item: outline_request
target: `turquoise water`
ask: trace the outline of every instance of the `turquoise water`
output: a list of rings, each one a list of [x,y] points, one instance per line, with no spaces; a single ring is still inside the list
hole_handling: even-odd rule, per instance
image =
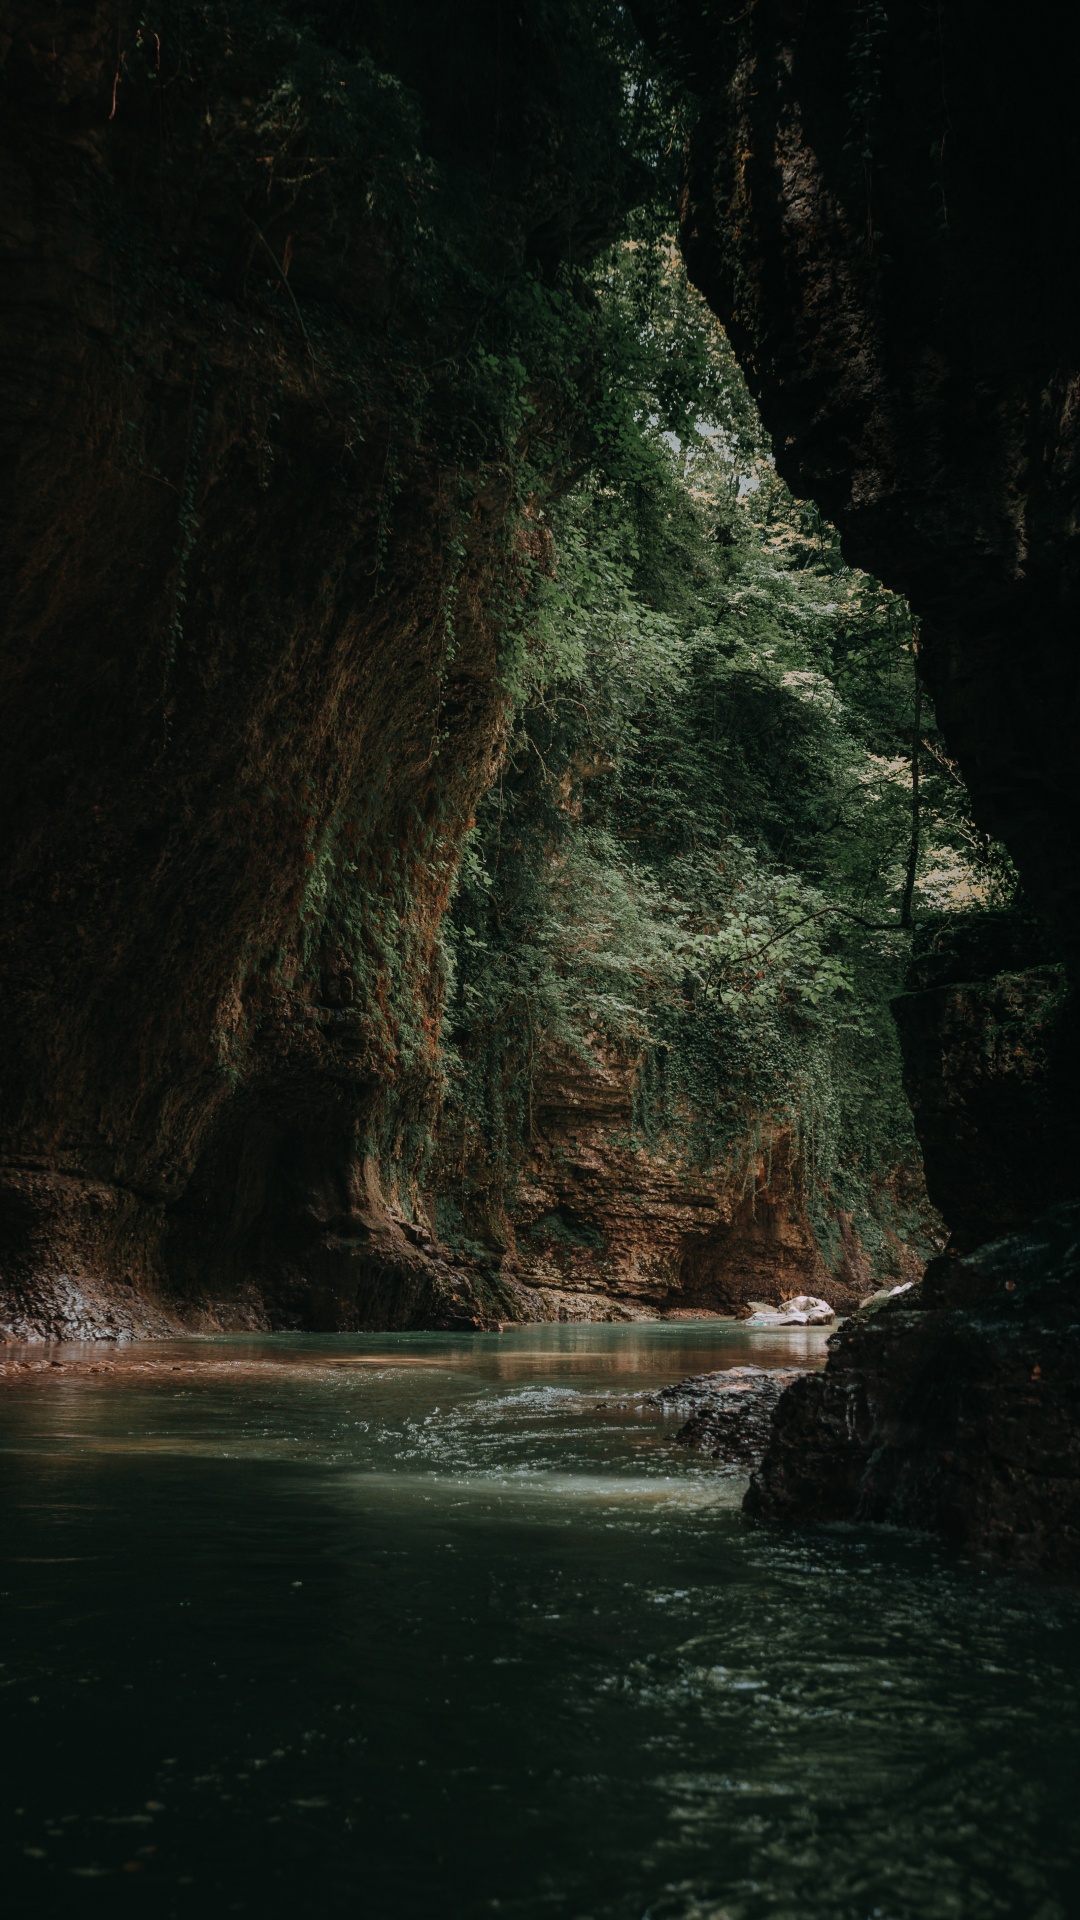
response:
[[[670,1445],[675,1423],[640,1406],[646,1390],[709,1366],[814,1364],[824,1337],[811,1329],[771,1334],[715,1323],[527,1328],[499,1336],[407,1335],[198,1340],[104,1356],[104,1371],[50,1368],[0,1383],[3,1478],[0,1589],[0,1883],[15,1914],[352,1915],[378,1920],[963,1920],[1071,1920],[1080,1910],[1080,1597],[957,1563],[919,1539],[866,1529],[774,1534],[741,1518],[743,1480]]]

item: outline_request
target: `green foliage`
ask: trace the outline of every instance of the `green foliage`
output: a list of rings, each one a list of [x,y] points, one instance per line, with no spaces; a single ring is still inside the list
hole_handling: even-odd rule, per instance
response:
[[[417,568],[431,577],[430,757],[413,780],[370,750],[357,771],[280,756],[271,801],[287,825],[281,860],[302,863],[276,963],[278,983],[316,1006],[329,954],[348,971],[355,999],[347,1017],[372,1090],[362,1095],[362,1148],[415,1183],[429,1145],[442,1081],[437,1042],[441,989],[435,927],[459,830],[461,770],[444,764],[455,673],[465,685],[490,672],[489,628],[499,633],[506,684],[525,669],[524,613],[540,557],[532,540],[539,505],[619,444],[635,450],[631,388],[619,372],[635,341],[594,288],[589,261],[677,159],[657,84],[644,80],[636,38],[621,6],[550,0],[519,14],[493,39],[487,7],[368,9],[340,0],[152,0],[120,24],[109,155],[131,190],[109,214],[118,286],[118,342],[127,383],[122,459],[176,493],[179,508],[161,639],[163,724],[186,695],[207,621],[199,590],[219,561],[204,548],[224,459],[249,446],[264,490],[296,446],[324,447],[326,513],[339,526],[357,630],[393,632],[394,597],[408,602]],[[164,456],[156,416],[140,402],[164,311],[176,317],[177,356],[205,341],[175,379],[190,390],[182,466]],[[222,1069],[238,1077],[240,1041],[223,1043]],[[497,38],[497,74],[481,71]]]
[[[423,49],[394,47],[394,13],[320,0],[259,10],[244,0],[159,1],[122,49],[115,137],[145,188],[146,232],[171,208],[153,274],[146,235],[118,234],[128,264],[124,340],[159,302],[205,317],[235,302],[281,373],[282,405],[302,388],[342,452],[326,486],[346,500],[355,475],[373,601],[401,582],[395,539],[402,502],[428,501],[441,574],[431,753],[423,790],[404,802],[389,770],[371,765],[349,792],[299,766],[289,804],[305,835],[306,885],[297,892],[299,962],[313,974],[337,948],[350,968],[375,1099],[366,1149],[418,1179],[447,1069],[459,1156],[497,1199],[511,1184],[531,1127],[535,1074],[546,1050],[609,1048],[636,1065],[638,1137],[675,1139],[701,1162],[741,1153],[785,1128],[795,1137],[812,1206],[868,1209],[882,1181],[913,1154],[887,1006],[907,947],[896,927],[910,833],[912,630],[904,605],[843,565],[832,531],[779,485],[726,341],[686,282],[669,238],[682,109],[649,68],[624,8],[551,0],[519,16],[508,92],[479,165],[465,114],[439,115],[490,36],[439,30],[450,66],[434,86]],[[506,563],[483,568],[503,685],[516,711],[506,764],[467,846],[446,944],[449,1026],[440,1061],[435,925],[459,828],[440,720],[444,688],[465,640],[462,585],[488,495]],[[925,821],[917,901],[944,908],[963,890],[994,900],[1011,885],[1007,865],[974,834],[956,773],[930,728],[924,755]],[[197,569],[208,393],[196,368],[180,509],[164,677],[182,641],[181,610]],[[855,63],[870,125],[876,57],[872,35]],[[127,457],[153,472],[154,453],[133,425]],[[269,425],[251,417],[252,443],[271,460]],[[505,137],[517,113],[528,115],[528,140]]]
[[[531,1128],[534,1078],[545,1051],[608,1052],[635,1070],[637,1138],[672,1143],[701,1166],[739,1158],[786,1131],[794,1138],[810,1210],[827,1239],[838,1207],[851,1211],[887,1263],[884,1228],[919,1189],[918,1162],[888,1003],[899,986],[911,941],[898,925],[910,835],[914,630],[904,603],[843,563],[832,531],[779,484],[725,340],[686,284],[670,251],[630,241],[605,261],[596,281],[612,339],[633,339],[604,419],[613,422],[580,486],[549,513],[558,558],[552,576],[536,583],[529,638],[516,665],[517,715],[506,764],[468,844],[448,937],[452,974],[448,1034],[460,1152],[498,1204],[509,1193]],[[962,796],[930,723],[923,731],[925,809],[917,897],[988,887]]]

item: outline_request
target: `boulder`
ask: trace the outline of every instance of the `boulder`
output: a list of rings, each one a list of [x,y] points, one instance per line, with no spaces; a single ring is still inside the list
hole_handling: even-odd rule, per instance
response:
[[[746,1469],[759,1467],[769,1440],[774,1409],[787,1387],[804,1376],[805,1369],[768,1370],[754,1367],[737,1367],[687,1378],[652,1395],[646,1403],[673,1412],[690,1412],[690,1417],[674,1436],[675,1444],[701,1452],[730,1466]]]
[[[746,1324],[752,1327],[777,1327],[801,1325],[829,1325],[835,1318],[834,1309],[824,1300],[816,1296],[801,1294],[782,1302],[778,1308],[758,1305]]]

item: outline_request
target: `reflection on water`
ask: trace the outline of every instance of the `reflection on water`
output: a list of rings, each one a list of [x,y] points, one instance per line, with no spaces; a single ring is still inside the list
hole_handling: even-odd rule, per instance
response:
[[[826,1336],[811,1328],[765,1333],[713,1323],[521,1329],[507,1334],[200,1340],[114,1352],[59,1350],[60,1366],[6,1372],[0,1391],[3,1466],[0,1862],[18,1914],[352,1914],[374,1920],[552,1915],[574,1920],[1068,1920],[1077,1911],[1078,1597],[950,1563],[925,1542],[882,1532],[775,1534],[748,1526],[738,1509],[745,1481],[670,1445],[675,1423],[641,1404],[652,1387],[710,1366],[817,1364]]]

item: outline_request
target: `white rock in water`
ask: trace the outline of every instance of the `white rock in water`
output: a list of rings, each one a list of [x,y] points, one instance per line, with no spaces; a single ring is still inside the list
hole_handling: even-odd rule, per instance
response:
[[[834,1309],[825,1301],[815,1296],[799,1295],[781,1303],[779,1310],[779,1324],[810,1325],[828,1324],[835,1318]]]
[[[798,1295],[784,1302],[777,1308],[754,1302],[750,1303],[755,1310],[746,1324],[751,1327],[773,1328],[797,1325],[822,1325],[831,1323],[835,1317],[834,1311],[828,1303],[816,1296]]]

